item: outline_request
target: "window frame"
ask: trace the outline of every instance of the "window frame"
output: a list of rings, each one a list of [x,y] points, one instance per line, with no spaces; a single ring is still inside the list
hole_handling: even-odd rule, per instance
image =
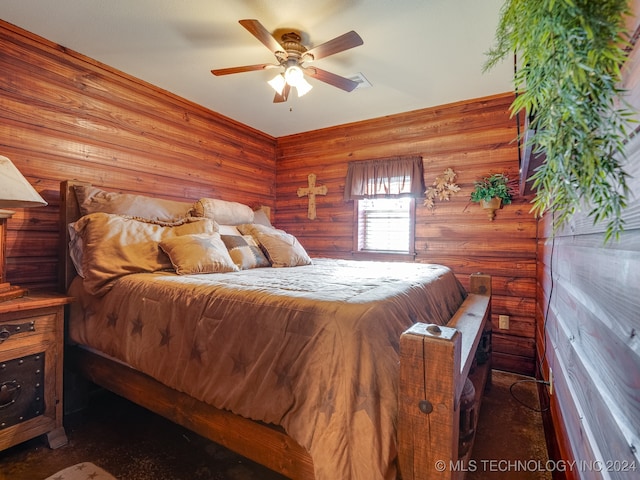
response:
[[[414,261],[416,256],[415,245],[415,232],[416,218],[415,213],[416,201],[415,197],[410,196],[409,209],[409,252],[398,251],[372,250],[360,250],[359,225],[359,205],[360,199],[353,199],[353,244],[352,253],[353,257],[363,260],[392,261]]]

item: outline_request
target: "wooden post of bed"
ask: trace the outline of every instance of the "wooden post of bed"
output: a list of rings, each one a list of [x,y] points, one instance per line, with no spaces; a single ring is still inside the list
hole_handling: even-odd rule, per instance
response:
[[[483,343],[482,349],[490,348],[490,317],[491,279],[489,275],[475,274],[471,276],[470,293],[462,306],[446,326],[440,326],[418,323],[404,333],[400,341],[400,380],[398,432],[399,468],[402,480],[458,479],[464,476],[468,454],[459,459],[458,453],[460,410],[460,399],[467,377],[471,378],[475,386],[477,406],[490,377],[490,358],[477,367],[474,363],[477,347]],[[473,367],[473,374],[469,375]]]
[[[70,180],[61,182],[60,189],[60,200],[61,204],[60,219],[60,258],[63,265],[59,269],[59,291],[66,294],[69,286],[72,280],[77,274],[74,266],[69,257],[69,248],[70,234],[68,228],[68,224],[79,219],[81,215],[79,206],[75,195],[74,186],[77,185],[90,186],[90,183],[73,180]]]

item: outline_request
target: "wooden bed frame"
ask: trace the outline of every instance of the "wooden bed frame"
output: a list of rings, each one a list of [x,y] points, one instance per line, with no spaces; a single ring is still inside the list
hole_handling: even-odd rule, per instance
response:
[[[402,334],[400,341],[400,389],[398,399],[398,469],[402,480],[458,479],[464,476],[463,462],[468,460],[471,449],[459,459],[459,429],[461,414],[461,398],[466,379],[471,379],[475,388],[475,402],[471,421],[474,429],[483,392],[491,383],[491,277],[483,274],[472,274],[470,280],[470,294],[445,328],[418,323]],[[86,350],[69,346],[66,355],[67,366],[92,382],[279,473],[293,479],[314,479],[313,462],[307,451],[285,433],[281,428],[253,421],[211,406],[170,388],[127,366]],[[76,273],[68,254],[69,234],[66,226],[79,218],[80,214],[73,186],[89,183],[69,180],[61,183],[61,259],[65,265],[61,268],[60,289],[65,293]]]

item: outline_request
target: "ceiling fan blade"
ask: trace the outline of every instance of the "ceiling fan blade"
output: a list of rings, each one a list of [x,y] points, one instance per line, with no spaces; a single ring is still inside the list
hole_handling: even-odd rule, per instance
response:
[[[211,74],[218,76],[239,73],[251,71],[262,70],[278,67],[280,65],[268,64],[257,64],[255,65],[250,65],[246,66],[234,67],[219,69],[215,69],[211,70]]]
[[[363,44],[362,38],[354,31],[351,31],[313,48],[305,52],[303,56],[303,60],[311,61],[306,56],[312,56],[314,61],[315,60],[329,56]]]
[[[258,20],[252,19],[245,19],[238,22],[262,43],[273,53],[282,52],[286,59],[286,52],[282,46]]]
[[[349,79],[315,67],[304,68],[304,73],[312,77],[348,92],[350,92],[358,86],[358,82]]]
[[[287,84],[286,83],[283,89],[282,94],[276,93],[274,98],[273,103],[282,103],[287,101],[288,97],[291,87]]]

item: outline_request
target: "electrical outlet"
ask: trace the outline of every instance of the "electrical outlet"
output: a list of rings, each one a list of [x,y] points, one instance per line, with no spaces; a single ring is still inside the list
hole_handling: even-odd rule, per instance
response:
[[[508,330],[509,328],[509,316],[507,315],[499,315],[499,328],[501,329]]]
[[[551,367],[549,367],[548,379],[549,383],[549,394],[550,396],[553,395],[553,372]]]

